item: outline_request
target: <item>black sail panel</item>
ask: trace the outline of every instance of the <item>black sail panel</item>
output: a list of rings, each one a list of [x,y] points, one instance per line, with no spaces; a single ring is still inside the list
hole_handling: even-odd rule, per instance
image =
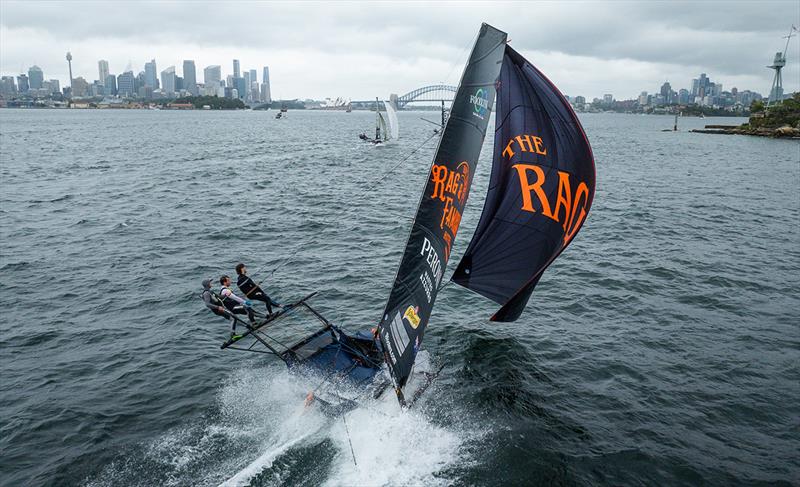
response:
[[[543,272],[574,238],[585,220],[593,200],[595,184],[595,168],[591,148],[575,113],[556,87],[536,68],[510,47],[506,46],[497,94],[497,109],[492,173],[484,208],[472,241],[452,277],[453,281],[502,305],[501,309],[491,318],[495,321],[514,321],[520,316]]]
[[[423,337],[460,223],[485,135],[495,96],[495,87],[502,63],[506,34],[483,23],[454,98],[450,117],[441,137],[390,296],[380,322],[379,333],[386,359],[398,394],[402,400],[401,390],[409,376]]]

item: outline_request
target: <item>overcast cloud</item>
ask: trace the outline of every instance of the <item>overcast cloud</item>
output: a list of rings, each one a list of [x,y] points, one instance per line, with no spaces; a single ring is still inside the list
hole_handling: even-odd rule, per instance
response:
[[[206,65],[220,64],[224,75],[232,73],[232,58],[240,59],[242,69],[258,69],[269,65],[273,98],[307,98],[342,97],[366,99],[404,93],[417,87],[438,82],[457,83],[465,60],[481,22],[487,22],[508,33],[513,46],[550,77],[565,94],[593,97],[612,92],[618,99],[634,98],[643,90],[655,92],[665,80],[675,89],[691,87],[691,79],[704,72],[727,90],[735,86],[768,94],[774,72],[765,68],[785,45],[784,37],[793,23],[800,27],[800,1],[643,2],[389,3],[159,2],[21,2],[1,0],[0,5],[0,74],[17,75],[35,63],[43,69],[46,79],[55,78],[67,83],[66,50],[73,54],[73,74],[91,81],[98,77],[97,60],[107,59],[113,74],[120,74],[129,64],[137,74],[148,60],[155,58],[160,71],[173,64],[180,75],[184,58],[196,60],[198,82]],[[788,64],[783,74],[786,92],[800,90],[800,41],[794,37],[788,51]]]

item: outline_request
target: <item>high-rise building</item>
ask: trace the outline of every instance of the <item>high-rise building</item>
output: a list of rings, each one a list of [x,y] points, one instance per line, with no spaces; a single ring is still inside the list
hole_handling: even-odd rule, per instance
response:
[[[240,78],[234,77],[233,80],[233,87],[237,94],[238,98],[242,99],[245,98],[247,91],[248,91],[245,82],[244,78],[238,77]]]
[[[249,87],[251,83],[250,74],[250,72],[249,71],[245,71],[243,74],[244,84],[247,87],[249,92]]]
[[[30,67],[28,71],[29,88],[33,90],[37,90],[42,88],[42,84],[44,80],[43,71],[38,66],[34,65],[35,66]]]
[[[2,76],[0,79],[0,95],[5,96],[12,96],[17,92],[16,87],[13,76]]]
[[[196,78],[196,71],[195,62],[192,60],[183,60],[183,88],[191,94],[195,96],[199,94]]]
[[[106,78],[104,83],[105,89],[105,94],[108,96],[113,96],[117,94],[116,77],[110,73]]]
[[[17,76],[17,84],[19,93],[25,93],[29,91],[29,81],[28,76],[24,74],[21,74]]]
[[[221,81],[221,67],[218,65],[212,65],[204,68],[204,84],[207,86],[211,85],[215,85],[219,86],[219,82]]]
[[[664,103],[668,104],[672,103],[672,89],[670,83],[667,81],[663,83],[660,89],[660,93]]]
[[[678,103],[681,104],[688,104],[689,100],[689,96],[690,94],[688,90],[686,89],[680,89],[678,93]]]
[[[255,69],[251,69],[250,71],[249,69],[250,79],[250,83],[257,83],[257,70]]]
[[[266,65],[263,69],[261,88],[261,101],[267,103],[271,103],[270,79],[269,74],[269,69]]]
[[[175,70],[175,66],[170,66],[161,72],[161,82],[162,88],[164,92],[167,96],[171,96],[175,94],[176,87]]]
[[[136,94],[135,87],[135,77],[132,71],[126,71],[117,77],[117,94],[121,97],[132,97]]]
[[[233,77],[236,78],[240,77],[240,64],[239,60],[235,59],[233,61]]]
[[[145,75],[145,86],[151,87],[153,89],[158,89],[157,71],[156,62],[153,58],[150,63],[145,63],[144,69]]]
[[[71,92],[73,97],[82,97],[89,96],[90,92],[90,85],[84,78],[79,76],[79,77],[72,79],[72,88]]]
[[[611,94],[604,94],[603,99],[603,103],[606,105],[611,105],[613,102],[613,95]]]
[[[105,82],[109,75],[109,66],[107,60],[98,60],[98,68],[99,80],[100,84],[105,85]]]

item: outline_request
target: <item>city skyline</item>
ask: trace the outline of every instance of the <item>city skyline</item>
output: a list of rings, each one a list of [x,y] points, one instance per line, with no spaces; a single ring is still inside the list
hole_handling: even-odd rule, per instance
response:
[[[41,6],[8,1],[0,5],[0,74],[15,77],[33,65],[41,66],[47,78],[69,85],[64,50],[72,51],[74,77],[83,76],[90,84],[98,75],[98,60],[108,60],[110,72],[118,75],[130,66],[136,76],[146,62],[155,59],[160,67],[174,66],[180,72],[183,60],[194,60],[197,72],[215,64],[222,67],[221,79],[232,73],[232,59],[240,60],[243,75],[270,65],[272,98],[321,98],[339,96],[361,100],[398,93],[436,82],[457,84],[468,46],[482,20],[517,33],[510,44],[531,59],[567,94],[595,98],[611,92],[619,99],[635,99],[643,89],[654,93],[665,80],[677,88],[687,88],[700,72],[710,73],[728,89],[734,86],[768,94],[774,72],[766,68],[775,53],[784,49],[784,37],[791,23],[800,24],[800,5],[779,1],[757,7],[737,3],[723,9],[716,3],[670,3],[670,10],[642,4],[612,3],[605,9],[598,4],[572,4],[560,9],[556,4],[449,4],[426,9],[421,19],[412,21],[412,12],[398,4],[378,4],[373,11],[387,23],[366,22],[358,4],[249,4],[254,14],[227,23],[228,13],[204,17],[208,4],[163,4],[164,14],[132,29],[133,19],[107,18],[101,26],[90,25],[81,11],[95,4],[71,4],[71,9],[55,2],[45,16]],[[784,77],[785,92],[800,91],[800,43],[795,37],[789,47]],[[274,20],[256,28],[259,11]],[[518,25],[534,21],[535,30]]]

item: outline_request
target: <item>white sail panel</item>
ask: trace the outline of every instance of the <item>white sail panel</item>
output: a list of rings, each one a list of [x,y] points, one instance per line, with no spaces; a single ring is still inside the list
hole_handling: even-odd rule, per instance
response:
[[[386,110],[389,127],[389,139],[399,139],[399,125],[397,116],[397,112],[393,105],[391,101],[385,101],[384,104]]]

